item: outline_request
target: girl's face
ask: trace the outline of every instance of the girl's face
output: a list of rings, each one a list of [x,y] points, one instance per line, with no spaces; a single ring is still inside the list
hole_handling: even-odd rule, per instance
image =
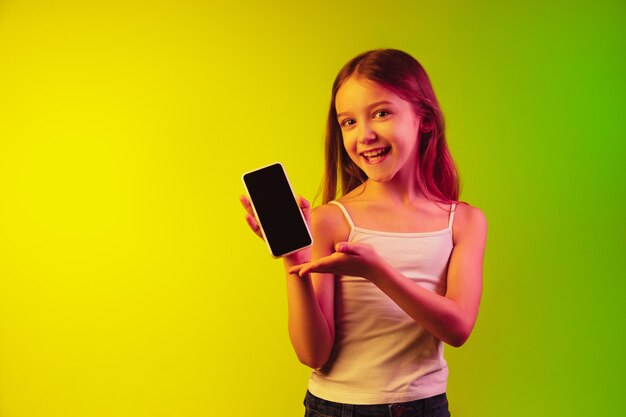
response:
[[[403,177],[414,176],[417,171],[417,141],[420,124],[420,120],[416,115],[410,103],[404,100],[389,90],[374,82],[363,78],[352,76],[342,84],[336,95],[335,105],[342,133],[344,146],[352,161],[365,172],[369,179],[379,182],[397,178],[399,174]]]

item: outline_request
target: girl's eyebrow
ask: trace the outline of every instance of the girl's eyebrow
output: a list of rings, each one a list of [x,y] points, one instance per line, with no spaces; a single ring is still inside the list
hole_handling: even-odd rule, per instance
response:
[[[380,105],[392,105],[394,104],[390,101],[386,100],[381,100],[383,101],[378,101],[368,105],[368,109],[379,106]],[[342,112],[337,114],[337,118],[339,118],[349,113],[350,112]]]

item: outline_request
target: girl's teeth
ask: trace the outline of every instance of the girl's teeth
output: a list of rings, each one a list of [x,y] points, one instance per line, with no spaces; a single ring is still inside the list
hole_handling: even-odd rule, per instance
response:
[[[386,155],[390,149],[391,148],[384,148],[373,151],[369,151],[361,154],[370,162],[379,160],[380,159]]]

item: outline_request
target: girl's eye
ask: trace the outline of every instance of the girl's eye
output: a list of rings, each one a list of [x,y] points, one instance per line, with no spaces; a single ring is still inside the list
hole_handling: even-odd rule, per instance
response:
[[[377,118],[381,118],[386,116],[389,115],[389,112],[384,110],[382,110],[374,113],[374,117]]]
[[[353,125],[356,122],[352,119],[346,119],[341,122],[341,126],[345,126],[345,127]]]

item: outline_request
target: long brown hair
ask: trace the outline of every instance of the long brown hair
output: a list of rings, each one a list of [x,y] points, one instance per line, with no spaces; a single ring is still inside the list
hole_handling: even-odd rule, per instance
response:
[[[417,177],[418,185],[423,193],[430,199],[447,203],[458,200],[459,190],[459,177],[445,138],[445,126],[443,116],[429,78],[421,64],[409,54],[395,49],[377,49],[360,54],[347,63],[339,72],[333,84],[330,108],[327,121],[325,147],[325,173],[322,186],[323,190],[323,204],[337,198],[338,175],[340,180],[341,196],[346,194],[367,180],[366,174],[351,160],[344,147],[342,133],[337,117],[335,102],[337,92],[344,82],[353,74],[377,83],[391,91],[412,105],[417,116],[421,118],[422,124],[428,127],[428,132],[420,132],[417,139],[419,143]]]

